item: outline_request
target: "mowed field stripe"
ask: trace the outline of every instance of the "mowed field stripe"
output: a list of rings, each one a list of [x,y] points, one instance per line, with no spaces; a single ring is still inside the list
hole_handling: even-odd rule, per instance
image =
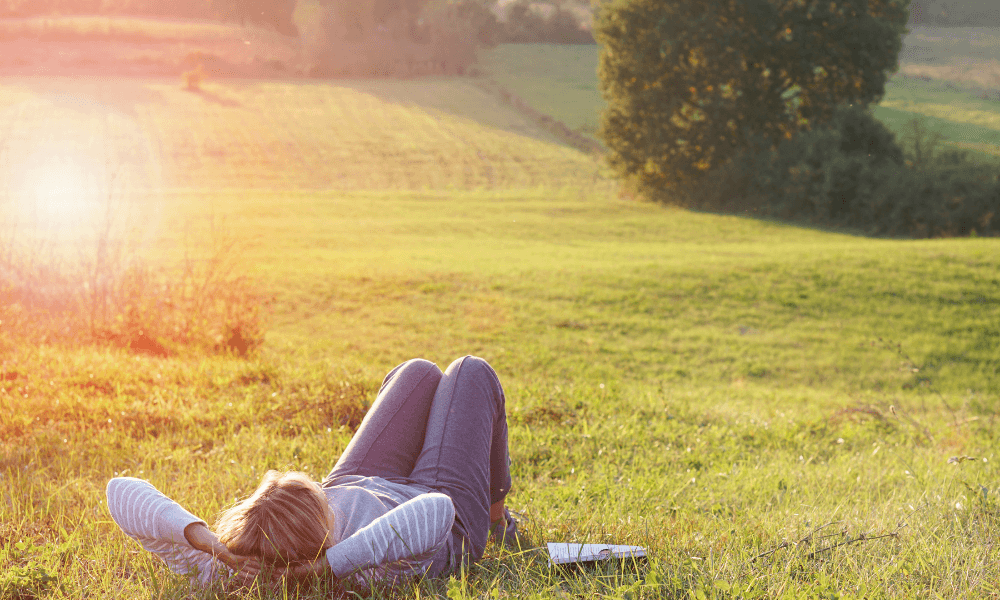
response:
[[[579,185],[593,181],[598,168],[595,158],[559,144],[552,136],[464,80],[437,80],[414,83],[413,101],[407,100],[408,82],[289,82],[213,81],[194,92],[182,90],[178,82],[165,79],[124,79],[106,87],[96,79],[92,82],[46,78],[20,78],[0,84],[0,130],[32,131],[57,121],[65,125],[46,143],[79,148],[85,139],[109,149],[108,169],[115,169],[122,160],[137,160],[133,146],[157,150],[142,155],[163,178],[155,184],[170,189],[316,189],[379,190],[466,189]],[[34,151],[38,136],[25,135],[20,139],[5,138],[6,152],[21,155]],[[124,132],[117,137],[108,130],[113,125]],[[482,104],[489,106],[494,114],[483,115]]]

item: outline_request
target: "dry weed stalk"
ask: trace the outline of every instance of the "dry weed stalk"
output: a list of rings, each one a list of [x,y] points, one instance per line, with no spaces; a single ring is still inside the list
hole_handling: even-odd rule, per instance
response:
[[[816,558],[819,554],[831,551],[839,547],[875,541],[886,538],[896,538],[901,530],[908,525],[904,522],[898,523],[895,529],[886,533],[875,535],[864,532],[853,538],[849,536],[846,528],[831,534],[817,535],[822,531],[830,526],[842,523],[842,521],[833,521],[820,526],[812,530],[809,534],[794,542],[784,541],[773,549],[761,553],[751,558],[747,564],[752,563],[760,559],[770,557],[780,550],[792,547],[794,548],[805,547],[822,542],[831,538],[840,537],[845,538],[838,542],[819,547],[807,553],[805,557],[809,559]]]
[[[244,356],[253,352],[262,343],[268,302],[248,276],[239,239],[210,220],[205,240],[185,236],[181,264],[173,268],[155,265],[140,254],[140,244],[128,235],[120,233],[113,222],[114,214],[110,201],[91,241],[78,243],[75,256],[52,243],[14,236],[14,227],[0,241],[0,348],[9,349],[24,344],[106,344],[163,357],[189,349],[212,353],[229,352]]]

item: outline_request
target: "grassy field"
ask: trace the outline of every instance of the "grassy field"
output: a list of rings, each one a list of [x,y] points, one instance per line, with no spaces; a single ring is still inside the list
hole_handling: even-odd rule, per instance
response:
[[[85,152],[97,140],[102,142],[109,170],[126,166],[143,186],[156,188],[397,189],[476,189],[593,183],[596,161],[553,143],[555,138],[470,82],[427,79],[416,81],[344,81],[335,85],[319,82],[209,82],[197,93],[183,90],[178,79],[124,79],[110,83],[99,77],[79,79],[23,78],[11,81],[0,90],[0,122],[11,156],[27,156],[60,132],[59,138],[77,152]]]
[[[907,51],[901,57],[900,71],[889,80],[883,101],[874,108],[874,114],[903,139],[910,133],[909,124],[913,119],[923,119],[930,130],[941,134],[945,144],[983,154],[990,160],[1000,155],[1000,125],[997,108],[1000,97],[1000,74],[996,62],[985,58],[1000,45],[1000,37],[990,30],[980,30],[916,27],[906,39]],[[499,83],[522,97],[530,104],[566,123],[570,128],[595,137],[603,104],[596,73],[598,46],[582,46],[506,45],[484,53],[481,62],[485,71]]]
[[[595,137],[604,101],[599,90],[596,72],[598,47],[594,45],[568,45],[564,46],[525,44],[499,46],[492,50],[481,52],[480,66],[500,84],[521,96],[533,107],[560,120],[572,129]]]
[[[966,27],[946,28],[923,26],[910,26],[910,33],[906,36],[901,54],[901,73],[911,76],[940,80],[967,88],[996,91],[1000,83],[1000,63],[997,59],[997,51],[1000,46],[1000,36],[994,27]]]
[[[924,119],[927,127],[941,136],[945,145],[967,150],[991,157],[1000,157],[1000,115],[997,111],[1000,101],[982,98],[946,82],[903,77],[898,77],[891,81],[885,100],[873,110],[875,115],[899,136],[905,140],[909,133],[908,124],[915,118]]]
[[[253,592],[191,589],[118,531],[102,504],[104,484],[117,473],[145,477],[207,521],[253,487],[267,468],[297,468],[321,476],[335,461],[389,368],[418,355],[444,365],[463,353],[482,355],[495,366],[507,390],[515,487],[509,501],[534,545],[516,554],[496,547],[464,577],[395,592],[395,596],[681,598],[954,598],[998,596],[1000,511],[996,415],[1000,394],[1000,253],[995,239],[874,240],[744,218],[703,214],[637,203],[621,197],[593,158],[560,145],[550,135],[468,81],[208,82],[200,94],[181,91],[179,81],[155,79],[84,80],[30,78],[0,81],[0,125],[7,214],[51,216],[39,230],[72,231],[50,223],[67,211],[64,197],[12,172],[59,147],[60,164],[90,164],[91,180],[64,166],[61,176],[85,190],[117,187],[116,206],[141,226],[151,260],[179,251],[184,224],[217,217],[246,244],[240,259],[273,301],[267,343],[251,360],[222,357],[153,358],[120,351],[18,343],[0,328],[0,597],[257,597]],[[491,66],[495,79],[572,126],[586,128],[596,95],[583,87],[581,59],[566,58],[576,76],[553,81],[498,71],[517,51],[499,49]],[[646,564],[615,563],[568,573],[550,569],[538,547],[549,541],[635,543],[650,549]],[[983,135],[971,109],[946,116],[970,136]],[[563,112],[542,104],[575,85],[580,98]],[[538,64],[574,50],[535,50]],[[31,196],[37,204],[30,215],[11,201]],[[914,90],[912,113],[929,106]]]
[[[263,37],[274,43],[295,44],[289,38],[258,26],[236,27],[229,23],[183,19],[169,19],[142,17],[73,15],[69,16],[15,18],[0,19],[0,38],[23,38],[46,41],[57,40],[100,40],[166,42],[178,41],[199,42],[216,42],[230,40],[244,41],[249,38],[259,39]]]

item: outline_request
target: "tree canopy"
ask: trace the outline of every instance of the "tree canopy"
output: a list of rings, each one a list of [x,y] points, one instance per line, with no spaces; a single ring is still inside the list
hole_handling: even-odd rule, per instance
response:
[[[599,6],[594,33],[601,46],[599,73],[602,91],[608,103],[600,128],[612,166],[647,190],[660,190],[697,180],[729,158],[752,137],[760,135],[774,143],[831,118],[838,103],[870,104],[881,99],[888,75],[897,68],[909,0],[637,0],[612,0]]]

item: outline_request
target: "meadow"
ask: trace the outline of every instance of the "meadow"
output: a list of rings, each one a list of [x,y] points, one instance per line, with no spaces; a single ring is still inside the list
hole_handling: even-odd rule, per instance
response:
[[[240,241],[238,263],[271,300],[266,344],[250,358],[188,354],[159,358],[112,348],[34,343],[0,329],[0,598],[66,597],[251,598],[269,595],[258,591],[190,588],[120,532],[103,505],[104,484],[116,474],[143,477],[207,520],[253,487],[267,468],[298,469],[322,477],[343,449],[389,368],[418,355],[443,365],[464,354],[482,355],[496,368],[507,393],[515,485],[509,500],[530,543],[517,552],[491,545],[483,562],[450,581],[425,581],[386,596],[684,598],[954,598],[998,596],[1000,511],[996,416],[1000,392],[1000,253],[995,239],[890,240],[646,204],[622,195],[597,158],[570,148],[472,79],[431,78],[407,81],[208,80],[198,92],[184,91],[178,78],[10,78],[0,81],[0,121],[6,170],[58,147],[63,162],[86,164],[97,183],[60,171],[83,190],[115,188],[114,206],[141,241],[136,253],[167,265],[183,247],[187,227],[215,219]],[[503,46],[481,61],[490,77],[578,131],[591,131],[599,100],[587,80],[584,50]],[[991,105],[924,80],[894,80],[884,107],[955,126],[954,142],[991,145]],[[6,215],[33,216],[38,235],[58,233],[64,246],[93,222],[64,196],[4,172]],[[542,546],[548,541],[645,545],[649,560],[613,562],[569,572],[549,568]],[[567,59],[562,80],[512,68],[528,54],[539,64]],[[86,206],[101,207],[113,197],[95,192]],[[289,596],[319,597],[323,590],[288,590]],[[935,115],[931,103],[965,107]],[[12,201],[32,196],[34,213]]]
[[[997,106],[1000,101],[1000,67],[995,58],[1000,39],[995,30],[987,28],[948,28],[913,26],[904,41],[899,70],[889,80],[883,100],[874,109],[874,114],[902,138],[911,134],[908,124],[915,118],[922,119],[929,130],[940,134],[945,145],[972,151],[991,160],[1000,155],[1000,124],[997,120]],[[572,129],[595,137],[604,101],[600,95],[595,67],[598,60],[598,46],[542,46],[525,44],[502,46],[485,54],[480,62],[484,71],[504,86],[523,97],[529,104],[565,123]]]

